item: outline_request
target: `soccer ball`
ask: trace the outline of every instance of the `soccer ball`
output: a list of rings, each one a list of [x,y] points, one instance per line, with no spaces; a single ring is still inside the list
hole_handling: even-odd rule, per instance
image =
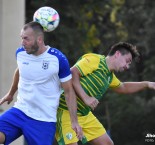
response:
[[[33,16],[33,21],[39,22],[43,27],[45,32],[50,32],[54,30],[58,27],[60,19],[58,12],[54,9],[50,7],[45,6],[43,7],[42,7],[35,11],[35,12]]]

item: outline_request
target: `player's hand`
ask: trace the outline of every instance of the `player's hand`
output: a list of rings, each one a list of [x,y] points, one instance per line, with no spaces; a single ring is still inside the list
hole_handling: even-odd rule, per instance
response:
[[[99,101],[94,97],[92,97],[88,96],[90,97],[86,97],[88,98],[83,102],[93,110],[96,108],[99,103]]]
[[[12,102],[13,98],[14,97],[8,94],[7,94],[2,98],[0,100],[0,104],[1,106],[4,102],[8,102],[6,103],[9,104]]]
[[[72,128],[76,133],[78,139],[81,140],[82,140],[83,136],[83,132],[81,127],[78,123],[74,123],[73,125],[72,123]]]
[[[155,82],[148,82],[148,88],[150,89],[154,89],[155,91]]]

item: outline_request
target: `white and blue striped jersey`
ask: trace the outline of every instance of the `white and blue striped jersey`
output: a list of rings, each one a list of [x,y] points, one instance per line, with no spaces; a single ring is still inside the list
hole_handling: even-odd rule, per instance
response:
[[[20,78],[19,77],[18,90],[17,100],[15,103],[14,107],[19,109],[25,113],[28,116],[34,119],[42,121],[52,122],[56,122],[56,117],[57,109],[59,104],[59,100],[62,89],[61,88],[61,82],[65,82],[71,79],[71,75],[70,68],[68,61],[65,55],[61,52],[55,48],[52,48],[48,46],[48,49],[42,54],[38,56],[33,55],[31,54],[27,54],[23,47],[17,49],[16,54],[17,62],[19,70]]]

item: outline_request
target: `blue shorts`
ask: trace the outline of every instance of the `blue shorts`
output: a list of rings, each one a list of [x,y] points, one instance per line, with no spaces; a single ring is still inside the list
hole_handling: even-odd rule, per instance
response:
[[[5,135],[6,136],[5,141],[5,145],[7,145],[22,135],[24,136],[26,141],[28,145],[52,145],[53,141],[54,142],[56,127],[56,123],[54,122],[47,122],[35,120],[31,118],[26,115],[21,111],[19,109],[11,107],[13,108],[10,109],[0,116],[0,132],[3,132]]]

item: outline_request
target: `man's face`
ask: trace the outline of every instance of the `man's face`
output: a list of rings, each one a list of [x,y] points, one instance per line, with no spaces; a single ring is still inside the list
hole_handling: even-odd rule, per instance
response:
[[[120,72],[122,72],[130,68],[130,65],[132,61],[132,57],[131,53],[130,53],[123,55],[118,51],[117,51],[115,55],[115,71]]]
[[[29,54],[34,54],[38,51],[39,47],[37,41],[37,39],[35,35],[33,30],[30,28],[25,29],[27,30],[23,30],[22,28],[21,35],[22,42],[21,42],[24,47],[25,51]]]

